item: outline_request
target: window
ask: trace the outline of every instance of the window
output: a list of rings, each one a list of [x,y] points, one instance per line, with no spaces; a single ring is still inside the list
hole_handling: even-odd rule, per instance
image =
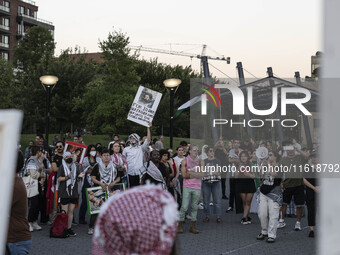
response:
[[[3,1],[3,6],[9,8],[10,7],[10,3],[7,1]]]
[[[8,27],[9,27],[9,19],[7,18],[2,18],[2,25]]]
[[[31,14],[30,15],[30,10],[31,9],[27,8],[27,15],[30,16]]]
[[[37,18],[37,11],[34,11],[34,18]]]
[[[3,52],[2,51],[1,56],[4,60],[8,60],[9,56],[7,52]]]
[[[9,37],[6,35],[2,35],[2,43],[5,44],[9,44]]]
[[[20,14],[24,14],[25,12],[25,8],[23,6],[19,6],[18,9],[18,13]]]
[[[23,26],[24,25],[18,24],[18,34],[21,35],[22,35],[24,31]]]

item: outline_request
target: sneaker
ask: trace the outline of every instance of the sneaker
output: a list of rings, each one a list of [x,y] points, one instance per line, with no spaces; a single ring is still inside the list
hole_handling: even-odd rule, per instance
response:
[[[245,225],[249,223],[248,222],[246,218],[242,218],[241,220],[241,224]]]
[[[270,237],[265,241],[268,243],[274,243],[275,241],[275,239],[271,237]]]
[[[94,229],[93,228],[89,228],[88,233],[89,235],[93,235],[94,231]]]
[[[257,236],[257,240],[263,240],[267,237],[269,236],[261,233]]]
[[[70,237],[75,236],[77,235],[71,228],[67,230],[69,231],[68,232],[69,236],[72,236]]]
[[[32,232],[34,231],[32,224],[33,223],[29,223],[29,231]]]
[[[286,224],[284,220],[280,220],[278,224],[278,229],[282,228],[286,226]]]
[[[297,221],[295,225],[295,229],[294,227],[295,231],[301,231],[301,223]]]
[[[251,224],[251,218],[249,217],[247,217],[247,224]]]
[[[72,225],[77,226],[79,225],[74,219],[72,222]]]
[[[204,208],[204,207],[203,203],[199,203],[198,208],[199,210],[203,210]]]
[[[309,233],[308,237],[314,238],[315,234],[314,235],[314,231],[311,230]]]
[[[213,206],[213,203],[212,202],[208,205]]]
[[[226,213],[228,213],[234,210],[233,209],[232,207],[228,207],[228,210],[227,208]]]
[[[31,224],[33,228],[33,230],[41,230],[42,229],[38,224],[36,221]]]

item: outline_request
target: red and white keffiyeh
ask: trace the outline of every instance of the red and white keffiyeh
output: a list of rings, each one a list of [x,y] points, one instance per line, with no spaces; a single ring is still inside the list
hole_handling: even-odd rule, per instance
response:
[[[170,254],[176,235],[178,215],[177,204],[170,193],[163,190],[158,186],[151,184],[135,187],[121,193],[114,194],[106,203],[102,205],[95,227],[92,243],[92,255],[117,254],[143,254],[147,255]]]

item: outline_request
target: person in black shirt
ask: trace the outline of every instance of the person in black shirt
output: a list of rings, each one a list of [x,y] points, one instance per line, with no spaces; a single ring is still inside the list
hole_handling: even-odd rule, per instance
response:
[[[52,158],[52,162],[51,164],[52,168],[52,172],[49,178],[48,183],[48,187],[56,186],[57,177],[57,173],[59,168],[62,164],[64,147],[64,143],[62,141],[58,141],[56,144],[57,155],[56,153]],[[51,217],[52,223],[57,213],[56,198],[56,194],[53,194],[53,200]]]
[[[215,158],[217,158],[221,163],[220,162],[221,167],[226,166],[228,166],[228,161],[227,156],[228,158],[228,153],[224,146],[224,144],[221,137],[219,141],[215,144],[214,149],[215,149],[214,154]],[[221,180],[221,184],[222,186],[221,191],[222,195],[222,199],[228,199],[225,193],[226,189],[226,183],[225,185],[226,179],[226,173],[222,173]]]
[[[94,166],[92,171],[90,175],[91,175],[91,179],[93,183],[93,187],[97,187],[100,186],[104,192],[108,190],[109,192],[113,189],[114,185],[120,181],[120,177],[117,176],[117,170],[113,163],[111,161],[111,156],[109,151],[106,147],[101,151],[102,161],[100,161]],[[93,229],[98,215],[93,214],[90,218],[89,229],[88,234],[92,235],[93,233]]]
[[[303,181],[306,186],[306,202],[308,213],[307,211],[308,224],[310,229],[309,236],[310,237],[314,238],[315,234],[314,233],[315,222],[316,210],[316,205],[317,201],[316,200],[317,194],[319,191],[319,186],[317,186],[316,178],[303,178]],[[311,167],[316,167],[319,163],[317,154],[313,153],[310,157],[311,157]]]

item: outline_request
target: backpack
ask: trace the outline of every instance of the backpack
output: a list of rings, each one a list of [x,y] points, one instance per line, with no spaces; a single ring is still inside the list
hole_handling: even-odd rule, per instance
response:
[[[64,238],[69,237],[68,232],[68,216],[64,210],[61,211],[61,212],[57,214],[54,220],[50,229],[50,238],[54,237],[55,238]]]

